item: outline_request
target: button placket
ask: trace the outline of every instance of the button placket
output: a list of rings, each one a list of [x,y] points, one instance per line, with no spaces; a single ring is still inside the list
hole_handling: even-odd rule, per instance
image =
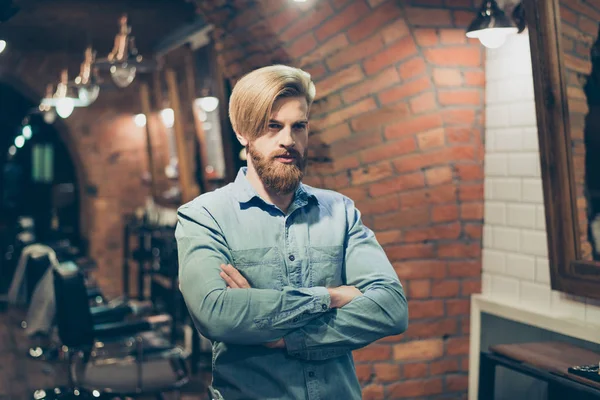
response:
[[[292,213],[286,217],[285,229],[285,233],[286,251],[288,255],[289,264],[287,261],[288,267],[288,277],[290,281],[296,286],[301,283],[301,277],[297,269],[297,265],[293,264],[294,261],[296,261],[296,257],[293,253],[295,250],[293,241],[291,235],[290,231],[290,227],[292,222]]]

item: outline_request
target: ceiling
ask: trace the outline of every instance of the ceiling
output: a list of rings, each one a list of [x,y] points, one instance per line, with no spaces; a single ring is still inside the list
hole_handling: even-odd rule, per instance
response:
[[[150,54],[160,40],[183,26],[193,22],[196,17],[193,4],[186,0],[13,0],[14,5],[21,9],[7,21],[0,23],[0,39],[5,39],[10,47],[27,52],[38,51],[82,54],[86,46],[90,44],[98,51],[98,57],[104,57],[111,51],[115,35],[118,31],[118,19],[124,13],[128,14],[133,37],[135,36],[137,47],[141,54]],[[11,0],[0,0],[0,8],[6,3]]]

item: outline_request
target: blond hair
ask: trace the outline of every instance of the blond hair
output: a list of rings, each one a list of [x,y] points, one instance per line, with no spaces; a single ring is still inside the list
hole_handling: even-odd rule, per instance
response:
[[[278,99],[284,97],[304,97],[307,102],[309,111],[316,93],[315,86],[311,79],[310,74],[300,69],[284,65],[273,65],[254,70],[241,78],[235,86],[230,97],[229,108],[229,114],[233,129],[237,134],[243,136],[249,140],[253,140],[259,137],[267,130],[274,102]]]

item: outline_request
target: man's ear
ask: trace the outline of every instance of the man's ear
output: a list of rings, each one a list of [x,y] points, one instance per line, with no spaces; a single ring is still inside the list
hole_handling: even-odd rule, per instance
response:
[[[238,140],[243,147],[247,147],[248,143],[248,140],[244,137],[242,135],[236,134],[236,136]]]

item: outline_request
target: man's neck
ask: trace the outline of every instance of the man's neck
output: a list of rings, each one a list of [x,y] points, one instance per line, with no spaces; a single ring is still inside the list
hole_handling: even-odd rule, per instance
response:
[[[269,202],[270,202],[286,213],[293,199],[295,192],[292,192],[288,194],[282,195],[274,192],[265,187],[264,183],[262,181],[259,177],[254,168],[248,166],[246,177],[252,186],[257,192],[260,197]]]

